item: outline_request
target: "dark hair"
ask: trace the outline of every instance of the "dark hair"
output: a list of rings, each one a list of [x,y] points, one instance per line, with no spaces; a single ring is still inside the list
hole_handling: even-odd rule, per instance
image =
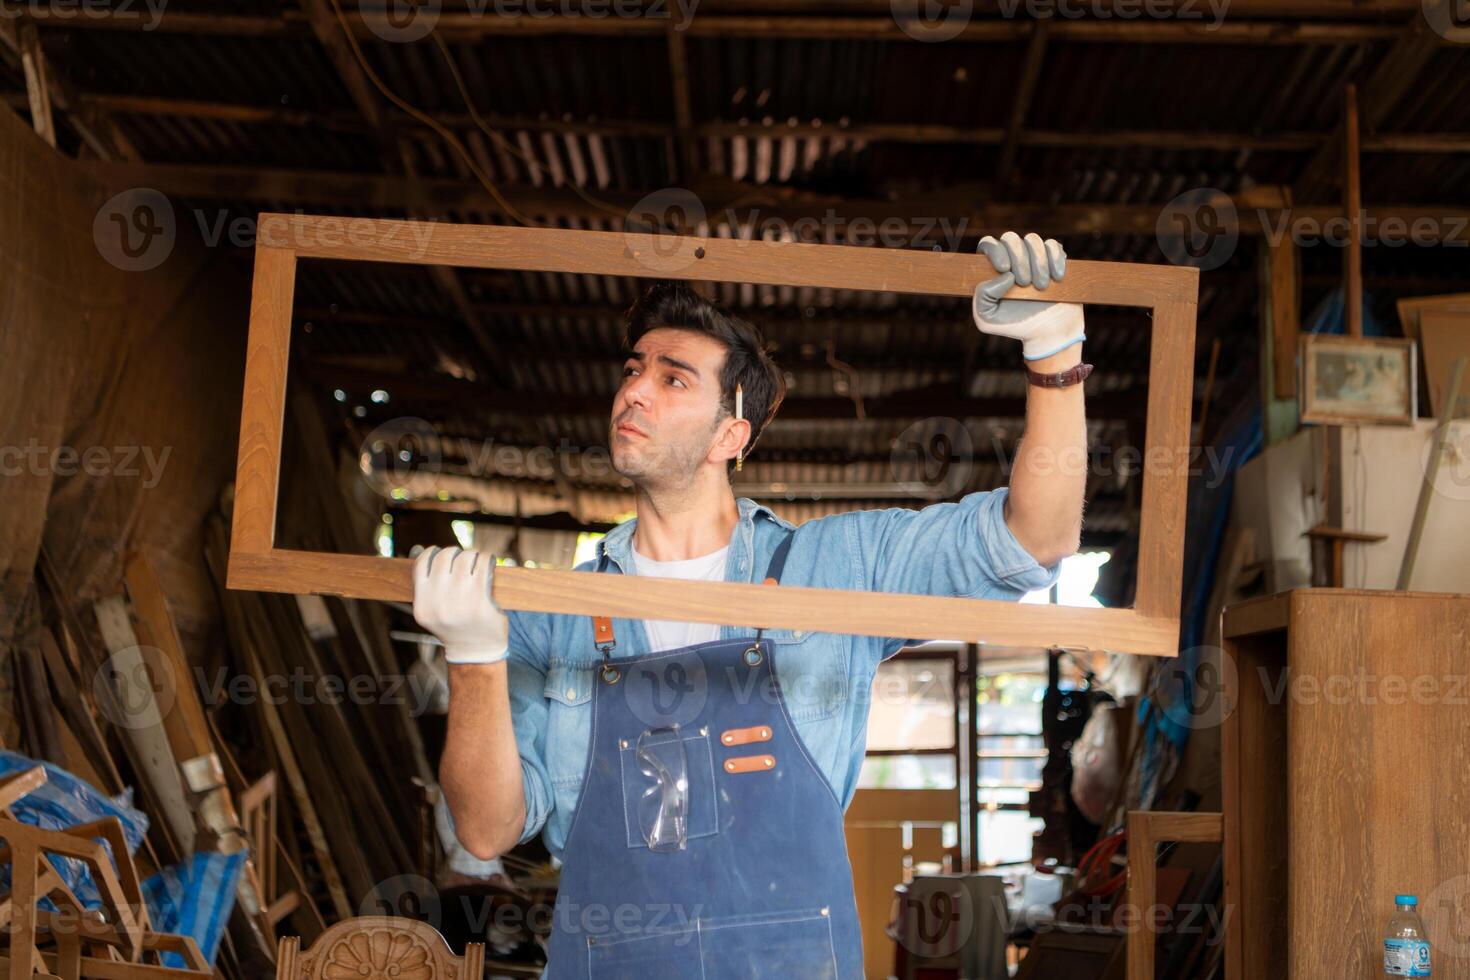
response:
[[[750,322],[730,313],[717,303],[701,295],[682,282],[662,281],[650,286],[625,314],[626,328],[623,345],[624,353],[630,353],[641,338],[651,330],[662,327],[690,330],[713,338],[725,347],[726,353],[720,379],[722,409],[726,415],[734,415],[737,382],[743,389],[743,415],[751,423],[751,434],[744,451],[747,458],[765,427],[774,416],[785,395],[785,380],[767,350],[761,331]]]

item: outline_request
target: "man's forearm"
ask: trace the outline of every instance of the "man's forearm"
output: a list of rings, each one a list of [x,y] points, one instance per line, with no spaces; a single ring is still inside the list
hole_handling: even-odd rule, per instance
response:
[[[511,721],[507,665],[504,661],[492,664],[450,664],[450,695],[446,742],[440,765],[440,782],[461,843],[478,858],[489,859],[507,851],[518,842],[525,823],[525,802],[520,760]]]
[[[1079,546],[1088,466],[1083,387],[1080,383],[1057,389],[1028,385],[1025,431],[1013,465],[1005,514],[1007,524],[1018,541],[1041,565],[1050,565],[1076,552]],[[1042,374],[1065,370],[1081,362],[1082,344],[1075,344],[1051,356],[1026,363],[1029,368]]]

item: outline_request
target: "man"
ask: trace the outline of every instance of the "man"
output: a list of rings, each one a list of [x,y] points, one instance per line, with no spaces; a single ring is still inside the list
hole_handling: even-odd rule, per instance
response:
[[[639,978],[861,977],[862,951],[842,823],[864,756],[868,693],[878,665],[906,640],[695,624],[519,613],[504,616],[491,600],[493,558],[452,548],[428,550],[415,561],[415,617],[445,643],[452,697],[440,778],[461,840],[474,855],[488,859],[543,831],[548,849],[563,861],[546,976]],[[1007,489],[974,493],[955,503],[840,514],[793,527],[753,501],[734,498],[727,473],[749,452],[781,401],[784,386],[755,329],[680,286],[656,285],[630,310],[623,381],[610,410],[613,466],[634,484],[637,518],[611,531],[584,571],[1013,600],[1055,581],[1060,561],[1079,546],[1085,474],[1081,305],[1002,299],[1014,283],[1044,289],[1065,273],[1065,254],[1057,242],[1009,233],[980,245],[1000,275],[976,289],[973,311],[980,330],[1021,340],[1030,380],[1025,432]]]

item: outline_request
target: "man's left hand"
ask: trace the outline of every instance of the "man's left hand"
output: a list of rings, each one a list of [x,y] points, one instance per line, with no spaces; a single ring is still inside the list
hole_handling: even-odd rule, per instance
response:
[[[982,332],[1022,340],[1024,360],[1035,361],[1049,357],[1085,339],[1083,306],[1079,304],[1001,298],[1015,284],[1046,290],[1053,281],[1061,281],[1065,273],[1066,256],[1062,246],[1053,239],[1042,240],[1035,232],[1024,237],[1006,231],[999,240],[989,235],[981,239],[978,250],[985,254],[999,275],[975,289],[973,305],[975,323]]]

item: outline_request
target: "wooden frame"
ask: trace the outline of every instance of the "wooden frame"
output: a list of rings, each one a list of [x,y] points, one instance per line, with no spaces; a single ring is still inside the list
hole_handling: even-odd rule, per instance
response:
[[[1224,817],[1219,812],[1129,811],[1127,818],[1128,846],[1128,900],[1142,920],[1138,927],[1127,934],[1127,980],[1154,980],[1157,934],[1148,917],[1156,901],[1157,885],[1156,844],[1163,842],[1222,842],[1224,838]]]
[[[411,560],[279,549],[274,541],[296,262],[310,258],[816,287],[971,297],[975,286],[995,273],[983,255],[589,231],[262,214],[259,221],[228,578],[229,588],[411,601]],[[661,619],[882,636],[924,636],[976,640],[998,645],[1103,650],[1165,656],[1177,654],[1199,271],[1185,267],[1072,261],[1065,278],[1044,293],[1017,287],[1012,296],[1149,309],[1152,328],[1136,603],[1132,609],[1033,606],[1001,601],[731,583],[702,583],[509,567],[496,570],[493,597],[506,610]]]
[[[1300,391],[1300,420],[1304,423],[1333,424],[1388,424],[1411,425],[1417,416],[1418,369],[1416,353],[1417,341],[1401,338],[1373,337],[1355,337],[1343,335],[1309,334],[1301,336],[1302,380]],[[1316,392],[1318,373],[1317,355],[1325,353],[1340,352],[1366,353],[1375,351],[1390,351],[1403,356],[1405,363],[1403,378],[1404,412],[1388,415],[1368,411],[1358,412],[1343,411],[1319,402]]]

